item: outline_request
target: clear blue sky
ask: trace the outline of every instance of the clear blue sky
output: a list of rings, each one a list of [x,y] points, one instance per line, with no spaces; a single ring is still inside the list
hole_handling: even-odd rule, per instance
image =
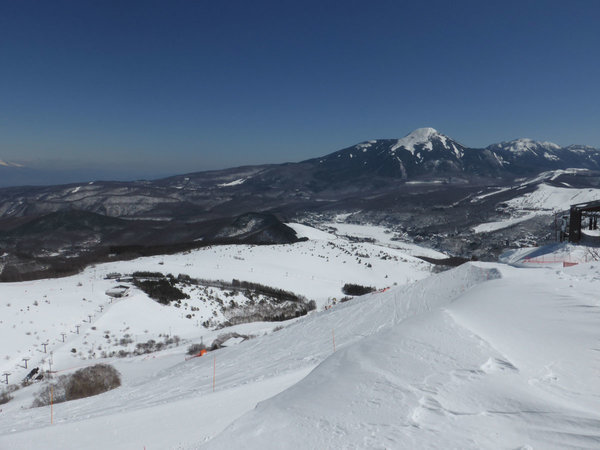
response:
[[[326,154],[367,139],[401,137],[417,127],[431,126],[473,148],[524,136],[564,144],[581,143],[600,147],[600,2],[596,1],[347,1],[84,1],[0,0],[0,159],[24,161],[31,165],[116,168],[137,174],[179,173],[253,163],[296,161]]]

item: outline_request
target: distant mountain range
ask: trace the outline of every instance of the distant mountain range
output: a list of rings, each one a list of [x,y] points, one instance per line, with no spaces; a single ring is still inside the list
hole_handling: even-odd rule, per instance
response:
[[[491,145],[482,149],[469,148],[431,128],[421,128],[400,139],[383,139],[367,141],[318,158],[292,163],[240,167],[223,170],[192,173],[149,181],[115,182],[90,182],[63,185],[11,187],[0,189],[0,252],[7,252],[13,280],[22,273],[46,273],[56,268],[55,260],[62,259],[67,272],[78,256],[88,262],[94,258],[85,255],[144,254],[223,242],[289,242],[295,240],[277,219],[304,217],[308,214],[359,211],[368,220],[398,223],[415,236],[428,236],[453,230],[457,233],[496,214],[496,203],[535,189],[536,183],[546,182],[569,187],[597,187],[600,182],[600,150],[584,146],[561,147],[552,143],[521,139]],[[472,203],[464,201],[489,186],[508,187],[503,194],[482,202]],[[454,239],[455,254],[470,256],[469,236]],[[0,175],[26,169],[5,164],[0,165]],[[535,179],[539,173],[557,170],[556,174],[523,184],[523,179]],[[499,251],[502,244],[494,243],[494,251]]]
[[[315,191],[325,190],[359,182],[363,179],[371,180],[375,179],[409,181],[416,179],[466,177],[472,182],[477,177],[506,178],[526,176],[549,170],[572,168],[600,169],[600,149],[582,145],[559,146],[553,143],[521,139],[493,144],[483,148],[469,148],[432,128],[419,128],[401,139],[381,139],[366,141],[324,156],[300,162],[195,173],[172,178],[167,180],[185,180],[188,186],[199,180],[206,181],[214,179],[221,188],[234,188],[250,181],[265,188],[288,187],[292,184]],[[0,160],[0,186],[41,185],[54,179],[51,172],[25,167],[19,164]],[[64,180],[78,179],[74,171],[62,174]],[[153,184],[164,185],[164,180],[156,180]]]
[[[202,221],[234,216],[251,211],[262,211],[283,208],[291,211],[311,204],[347,202],[350,198],[359,203],[370,197],[413,190],[418,185],[437,184],[471,186],[507,184],[520,177],[534,176],[544,171],[572,168],[600,170],[600,150],[584,146],[561,147],[552,143],[522,139],[494,144],[482,149],[469,148],[431,128],[420,128],[401,139],[384,139],[367,141],[321,157],[293,163],[241,167],[223,170],[191,173],[150,181],[116,182],[90,182],[65,185],[15,187],[0,189],[0,218],[37,216],[63,210],[80,210],[118,218]],[[0,167],[0,177],[4,170],[25,170],[8,164]]]
[[[471,178],[477,176],[511,178],[534,174],[548,170],[572,168],[600,169],[600,150],[591,147],[577,146],[562,147],[549,142],[539,142],[528,139],[522,139],[494,144],[482,149],[469,148],[431,128],[420,128],[401,139],[390,139],[367,141],[320,158],[305,161],[317,165],[315,171],[325,177],[340,180],[362,176],[390,177],[408,181],[421,178],[464,176]]]

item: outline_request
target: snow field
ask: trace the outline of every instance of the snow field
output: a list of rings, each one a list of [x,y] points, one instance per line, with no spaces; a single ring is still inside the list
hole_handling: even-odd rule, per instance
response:
[[[538,186],[536,191],[526,194],[521,197],[512,199],[507,202],[511,207],[521,210],[539,210],[552,211],[556,210],[560,211],[564,209],[566,205],[592,201],[597,200],[600,196],[600,189],[585,188],[587,189],[561,188],[548,185],[544,183]]]
[[[259,391],[262,380],[270,380],[263,388],[270,393],[268,386],[289,375],[305,373],[333,353],[333,332],[338,348],[342,348],[389,327],[408,316],[444,303],[448,293],[458,294],[479,281],[498,275],[493,271],[486,271],[471,265],[458,273],[445,273],[435,277],[433,282],[424,281],[388,292],[369,295],[337,306],[330,310],[302,318],[274,333],[208,354],[215,358],[218,377],[217,392],[245,385],[254,385]],[[55,409],[57,421],[72,422],[134,410],[143,416],[159,412],[157,406],[182,401],[191,397],[197,398],[200,408],[205,396],[212,393],[212,359],[205,357],[184,361],[182,354],[174,349],[155,359],[140,357],[111,361],[124,377],[123,387],[100,396],[57,405]],[[44,427],[48,420],[47,408],[21,410],[16,399],[6,405],[6,414],[14,418],[8,429],[0,425],[0,435],[8,431]],[[140,433],[135,433],[126,440],[122,435],[102,437],[102,444],[113,448],[130,448],[139,439]],[[38,434],[18,433],[5,438],[18,448],[22,438],[30,442]],[[69,445],[54,448],[73,448],[77,445],[84,445],[90,437],[77,434],[70,438]],[[143,435],[157,433],[151,429],[153,420],[146,422],[139,418],[131,420],[144,428]],[[60,431],[56,428],[47,428],[43,438]],[[395,301],[400,295],[406,302]],[[226,412],[227,418],[236,413]],[[453,279],[451,289],[446,285]],[[170,419],[164,418],[165,425]],[[5,437],[0,437],[1,445]]]
[[[335,222],[333,223],[324,223],[320,226],[333,231],[334,234],[342,238],[346,237],[367,238],[374,239],[376,244],[395,249],[400,250],[405,253],[412,256],[424,256],[432,258],[442,259],[447,258],[447,255],[435,250],[427,248],[408,242],[393,240],[394,234],[388,229],[381,226],[341,223]]]
[[[600,391],[597,329],[600,303],[594,294],[600,278],[572,287],[572,283],[580,278],[561,271],[514,269],[499,266],[504,277],[472,287],[455,298],[451,295],[414,315],[400,315],[404,318],[343,348],[326,359],[304,379],[284,392],[266,401],[234,423],[216,438],[200,448],[284,448],[317,448],[595,448],[600,440]],[[395,306],[404,305],[404,296]]]
[[[213,298],[220,297],[225,302],[233,300],[242,305],[247,300],[240,294],[227,298],[222,289],[191,287],[183,289],[192,298],[182,301],[182,308],[162,306],[132,286],[128,297],[112,300],[104,292],[120,283],[105,279],[107,274],[116,272],[124,274],[136,271],[159,271],[163,273],[186,274],[197,278],[251,281],[291,291],[317,301],[319,309],[342,297],[341,287],[346,281],[383,288],[397,283],[401,285],[430,275],[430,264],[395,249],[389,249],[379,245],[355,243],[307,226],[292,224],[295,229],[312,240],[290,245],[266,246],[229,246],[211,247],[174,255],[166,255],[98,265],[72,277],[25,282],[0,284],[0,331],[3,341],[0,357],[0,371],[10,373],[9,383],[19,383],[33,366],[47,370],[51,361],[53,370],[83,367],[115,352],[132,352],[137,344],[153,340],[161,342],[176,335],[182,339],[182,345],[203,340],[208,346],[222,331],[205,329],[202,325],[205,320],[223,321],[224,317],[219,305]],[[271,331],[277,323],[249,326],[239,325],[232,329],[242,334],[263,334]],[[368,233],[370,227],[362,227],[362,233]],[[29,358],[26,370],[23,359]],[[382,234],[380,230],[374,228],[373,233]],[[43,343],[47,343],[45,354]]]
[[[513,217],[509,219],[477,225],[473,229],[476,233],[496,231],[505,228],[541,215],[549,215],[564,210],[567,205],[592,201],[600,199],[600,189],[585,188],[587,189],[560,188],[543,183],[539,185],[535,191],[507,201],[510,213]],[[501,192],[507,189],[502,189],[493,193],[485,194],[475,198],[481,199],[487,196]]]
[[[194,277],[251,280],[305,294],[314,290],[313,281],[328,290],[319,299],[338,288],[339,271],[359,277],[348,281],[370,284],[369,280],[395,280],[382,272],[397,267],[398,276],[425,278],[358,298],[286,323],[278,331],[264,323],[238,325],[233,330],[258,337],[185,361],[185,347],[171,348],[155,354],[100,361],[112,363],[123,375],[123,386],[98,396],[55,405],[55,425],[49,426],[49,408],[28,408],[39,385],[17,390],[14,400],[0,407],[0,448],[23,449],[137,448],[162,449],[409,448],[597,448],[600,438],[600,371],[598,326],[600,319],[600,264],[592,263],[566,268],[532,270],[488,263],[472,263],[426,278],[429,270],[403,253],[320,235],[323,239],[286,246],[210,248],[188,253],[97,266],[98,274],[144,270],[189,274]],[[111,326],[146,336],[173,325],[173,333],[192,339],[216,337],[222,331],[208,331],[181,317],[182,311],[165,309],[139,292],[111,304],[90,325]],[[56,366],[79,360],[69,355],[70,342],[55,348]],[[85,271],[81,287],[71,277],[63,280],[66,285],[90,290]],[[235,272],[272,276],[270,284]],[[40,280],[34,291],[39,294],[44,282],[61,280]],[[369,258],[355,256],[372,248]],[[391,259],[374,258],[384,250]],[[80,290],[71,299],[76,310]],[[320,282],[330,276],[335,286]],[[96,301],[106,301],[103,290]]]

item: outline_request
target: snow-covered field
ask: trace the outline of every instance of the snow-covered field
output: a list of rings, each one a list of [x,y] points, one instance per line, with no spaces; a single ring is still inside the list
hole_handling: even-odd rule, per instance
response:
[[[327,229],[337,236],[343,237],[363,239],[372,239],[376,244],[399,250],[409,255],[416,256],[425,256],[430,258],[445,259],[447,255],[435,250],[416,245],[412,243],[398,239],[390,230],[382,226],[353,224],[341,222],[327,222],[320,225],[323,228]]]
[[[298,234],[311,240],[290,245],[258,246],[216,246],[178,254],[144,258],[99,265],[72,277],[25,282],[0,284],[0,330],[3,342],[0,352],[0,371],[12,373],[8,380],[20,380],[28,373],[23,358],[28,358],[27,367],[47,366],[51,362],[58,369],[81,365],[85,362],[115,353],[133,351],[137,345],[152,340],[163,343],[175,336],[186,341],[203,339],[208,345],[222,332],[202,327],[204,321],[223,322],[223,315],[219,303],[234,301],[239,304],[244,303],[241,294],[227,297],[224,291],[213,287],[184,289],[192,298],[182,301],[181,307],[161,305],[133,286],[126,297],[112,300],[105,292],[122,283],[104,278],[111,273],[130,274],[136,271],[148,271],[186,275],[209,280],[238,280],[255,282],[297,293],[317,302],[318,309],[322,309],[344,296],[340,288],[346,283],[356,283],[381,289],[395,285],[401,285],[429,276],[431,265],[403,251],[376,244],[352,242],[304,225],[292,224]],[[272,324],[252,333],[263,333],[277,325]],[[369,227],[362,226],[362,232],[368,234]],[[374,235],[382,234],[380,229],[374,228]],[[422,249],[422,254],[429,254],[432,250]]]
[[[534,191],[512,199],[505,202],[508,206],[507,211],[512,217],[499,221],[480,224],[472,229],[477,233],[494,231],[505,228],[541,215],[550,215],[564,210],[566,205],[594,201],[600,199],[600,189],[585,188],[587,189],[561,188],[542,183]],[[502,189],[495,192],[482,195],[476,198],[481,199],[504,191],[507,189]]]
[[[122,373],[123,386],[98,396],[54,405],[51,425],[49,407],[28,408],[39,385],[16,390],[13,401],[0,406],[0,449],[88,449],[321,448],[597,448],[600,444],[600,299],[600,263],[586,263],[571,267],[534,270],[490,263],[470,263],[431,277],[428,268],[401,251],[370,244],[358,244],[315,230],[303,228],[314,240],[288,246],[262,247],[216,247],[183,254],[102,265],[71,278],[1,285],[3,347],[22,356],[25,348],[45,340],[61,326],[68,328],[67,343],[51,337],[55,369],[62,370],[95,362],[70,355],[70,349],[105,329],[145,336],[159,329],[192,341],[213,332],[137,293],[109,304],[103,291],[113,285],[101,277],[106,273],[149,269],[209,278],[250,280],[288,289],[320,300],[322,307],[334,293],[339,296],[339,279],[392,288],[358,298],[283,324],[285,328],[274,331],[275,324],[244,324],[235,329],[258,337],[186,361],[184,345],[142,356],[106,359]],[[71,325],[104,306],[76,335]],[[2,360],[4,370],[11,371],[15,360]],[[358,263],[353,252],[372,255]],[[392,258],[374,258],[382,251]],[[4,301],[10,291],[10,307]]]
[[[535,191],[513,199],[508,201],[509,206],[516,209],[524,211],[532,210],[545,212],[559,211],[564,209],[566,204],[567,205],[597,200],[600,196],[600,189],[587,188],[583,189],[565,188],[561,188],[541,183]]]
[[[536,217],[540,215],[539,213],[530,213],[517,217],[512,218],[494,222],[489,222],[483,223],[473,227],[473,231],[476,233],[491,232],[506,228],[517,224],[531,219]]]

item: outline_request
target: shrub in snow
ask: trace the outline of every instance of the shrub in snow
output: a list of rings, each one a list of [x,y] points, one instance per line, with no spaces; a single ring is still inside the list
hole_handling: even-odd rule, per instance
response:
[[[19,385],[11,384],[6,387],[0,394],[0,405],[3,404],[8,403],[13,397],[10,393],[14,392],[19,389]]]
[[[297,302],[285,301],[272,304],[262,300],[257,304],[251,304],[241,307],[230,309],[224,309],[223,312],[228,321],[221,325],[222,327],[235,325],[243,323],[247,323],[265,321],[284,321],[305,315],[310,311],[316,309],[316,302],[312,300],[305,302]]]
[[[367,294],[375,291],[375,288],[373,287],[364,286],[356,284],[346,283],[342,288],[342,292],[346,295],[358,296]]]
[[[172,301],[190,298],[189,295],[186,294],[174,285],[173,280],[164,278],[156,280],[149,280],[141,281],[136,279],[134,283],[137,287],[144,291],[148,296],[162,304],[168,305]]]
[[[163,278],[164,276],[161,272],[141,271],[135,271],[137,272],[133,272],[132,276],[138,278]]]
[[[93,366],[78,370],[71,377],[66,390],[66,395],[69,400],[87,397],[99,394],[115,388],[121,385],[120,373],[112,366],[105,364],[98,364]]]
[[[7,403],[14,397],[4,390],[1,394],[0,392],[0,405],[3,404]]]
[[[53,403],[58,403],[93,396],[113,389],[121,385],[120,373],[112,366],[105,364],[98,364],[81,369],[70,375],[61,375],[52,385],[48,384],[39,392],[33,403],[33,407],[36,407],[49,405],[52,397]]]

